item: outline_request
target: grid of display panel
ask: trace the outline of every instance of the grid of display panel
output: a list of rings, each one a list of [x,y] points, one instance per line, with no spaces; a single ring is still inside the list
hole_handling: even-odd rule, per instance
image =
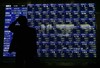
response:
[[[29,25],[31,27],[36,28],[37,32],[37,38],[38,36],[37,44],[38,48],[37,51],[38,57],[64,57],[68,58],[89,57],[96,57],[96,30],[95,13],[95,4],[93,3],[74,3],[70,4],[70,3],[68,4],[28,4],[27,7],[21,7],[21,9],[12,9],[15,8],[15,7],[9,7],[12,8],[8,10],[11,10],[9,11],[11,16],[10,17],[14,16],[14,17],[18,16],[20,14],[27,16]],[[5,35],[4,37],[5,42],[4,43],[4,56],[15,56],[15,52],[14,55],[12,52],[12,55],[7,52],[9,48],[10,41],[8,41],[6,40],[5,39],[11,39],[11,35],[9,37],[5,37],[9,35],[6,34],[11,34],[8,30],[5,29]],[[15,20],[15,18],[14,19],[10,18],[6,18],[7,16],[7,14],[5,16],[5,21],[6,19],[10,20],[9,23],[9,24],[13,21],[11,20]],[[14,11],[15,14],[13,15],[12,11]],[[5,22],[5,26],[7,25],[6,20]],[[16,8],[18,8],[18,6],[16,6]],[[8,8],[8,7],[9,6],[5,7]],[[18,11],[20,12],[15,12]],[[7,10],[5,11],[7,12]]]

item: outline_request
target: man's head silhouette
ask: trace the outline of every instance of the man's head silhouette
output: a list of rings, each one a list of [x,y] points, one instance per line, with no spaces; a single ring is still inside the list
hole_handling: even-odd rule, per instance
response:
[[[22,26],[26,26],[27,24],[27,18],[24,16],[19,16],[17,20],[20,25]]]

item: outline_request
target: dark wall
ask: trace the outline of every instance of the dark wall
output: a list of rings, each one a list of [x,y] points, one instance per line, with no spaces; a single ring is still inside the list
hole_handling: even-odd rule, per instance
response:
[[[4,6],[2,5],[0,5],[0,62],[2,58],[2,53],[3,49],[2,51],[3,47],[2,44],[3,46],[3,34],[4,36],[3,31],[4,25],[3,27],[4,21]]]

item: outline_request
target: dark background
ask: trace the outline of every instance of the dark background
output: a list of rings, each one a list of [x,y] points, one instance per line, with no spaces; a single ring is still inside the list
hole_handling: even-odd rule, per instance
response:
[[[37,3],[96,3],[96,20],[97,30],[96,28],[97,33],[96,37],[97,43],[97,58],[93,59],[95,58],[85,58],[87,59],[81,58],[77,59],[69,58],[71,59],[63,58],[40,58],[41,62],[43,62],[50,67],[51,65],[51,67],[58,66],[69,66],[76,67],[74,66],[82,67],[87,66],[96,68],[94,67],[99,66],[100,62],[100,53],[99,55],[100,51],[100,42],[99,44],[100,38],[99,40],[100,36],[100,18],[99,20],[100,16],[100,7],[99,0],[0,0],[0,68],[6,68],[13,67],[14,59],[15,58],[2,57],[3,49],[3,39],[4,33],[3,35],[4,31],[3,33],[4,29],[3,31],[4,25],[4,20],[5,6],[5,5],[9,4],[7,5],[11,4],[9,5],[14,4],[20,4],[18,5],[32,3],[32,4]]]

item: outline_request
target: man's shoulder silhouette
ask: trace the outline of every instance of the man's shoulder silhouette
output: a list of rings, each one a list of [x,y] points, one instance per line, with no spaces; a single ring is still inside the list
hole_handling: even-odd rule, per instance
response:
[[[35,28],[27,27],[27,31],[32,32],[30,33],[36,34],[36,29]]]
[[[35,28],[27,27],[26,30],[27,38],[31,39],[29,40],[31,41],[35,41],[35,43],[37,38],[36,29]]]

